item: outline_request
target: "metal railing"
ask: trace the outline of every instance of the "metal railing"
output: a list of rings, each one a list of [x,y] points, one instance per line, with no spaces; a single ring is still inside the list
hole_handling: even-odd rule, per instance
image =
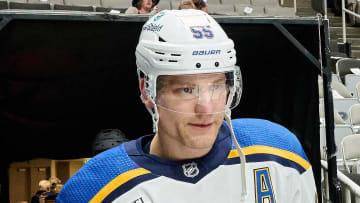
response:
[[[345,4],[345,0],[342,0],[342,21],[343,37],[343,43],[346,43],[346,18],[345,14],[347,13],[354,16],[358,18],[360,18],[360,15],[356,13],[351,11],[351,10],[346,9]]]
[[[339,179],[342,184],[343,182],[344,188],[344,198],[345,202],[343,203],[351,203],[351,194],[352,192],[355,196],[355,203],[360,203],[360,186],[358,185],[344,174],[341,171],[337,170],[338,179]],[[321,161],[321,165],[324,173],[324,177],[325,187],[323,198],[323,202],[326,203],[330,202],[329,193],[327,173],[328,165],[326,161],[322,160]]]

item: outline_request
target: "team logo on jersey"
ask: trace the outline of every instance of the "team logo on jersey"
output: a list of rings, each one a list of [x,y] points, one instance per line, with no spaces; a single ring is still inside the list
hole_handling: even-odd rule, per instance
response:
[[[197,166],[197,163],[193,162],[185,164],[182,165],[182,166],[184,174],[187,177],[193,178],[195,177],[199,174],[199,170]]]
[[[131,202],[132,203],[144,203],[143,199],[142,198],[142,197],[139,198]]]

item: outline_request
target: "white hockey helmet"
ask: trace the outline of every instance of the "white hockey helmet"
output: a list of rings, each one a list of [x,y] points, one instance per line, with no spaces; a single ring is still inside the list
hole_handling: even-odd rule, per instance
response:
[[[136,61],[139,77],[145,77],[146,96],[155,104],[155,109],[148,109],[152,116],[154,124],[154,131],[157,131],[157,127],[158,115],[156,106],[157,84],[158,77],[162,75],[185,75],[215,73],[227,73],[228,80],[233,80],[230,83],[232,87],[224,110],[233,108],[237,106],[240,100],[242,88],[242,84],[241,75],[239,67],[235,66],[236,60],[236,54],[233,41],[229,38],[217,22],[205,12],[198,10],[189,9],[185,10],[164,10],[155,15],[144,24],[136,50]]]

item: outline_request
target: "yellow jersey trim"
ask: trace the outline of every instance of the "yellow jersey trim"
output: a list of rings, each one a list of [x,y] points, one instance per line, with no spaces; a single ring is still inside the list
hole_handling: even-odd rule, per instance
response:
[[[101,202],[112,192],[117,188],[132,179],[142,175],[150,173],[151,172],[143,168],[136,168],[138,169],[134,169],[121,174],[115,178],[106,185],[91,199],[89,203],[96,203]]]
[[[283,158],[291,160],[295,162],[301,166],[307,171],[310,167],[310,163],[306,160],[300,156],[292,152],[272,147],[267,146],[255,145],[256,146],[251,146],[242,148],[243,151],[245,155],[260,154],[270,154],[279,156]],[[229,160],[231,158],[239,157],[239,155],[236,149],[234,149],[229,152],[228,156]]]

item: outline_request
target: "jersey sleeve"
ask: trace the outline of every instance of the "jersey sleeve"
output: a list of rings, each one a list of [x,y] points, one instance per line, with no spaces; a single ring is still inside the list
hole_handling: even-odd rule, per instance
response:
[[[124,143],[121,146],[113,148],[102,153],[95,157],[89,161],[76,173],[68,180],[62,189],[58,196],[56,200],[57,203],[80,203],[89,202],[103,189],[107,184],[121,175],[129,171],[139,168],[132,160],[128,157],[124,148]]]
[[[232,122],[233,127],[237,140],[242,148],[250,147],[255,146],[263,146],[270,147],[294,153],[302,158],[306,161],[309,161],[303,149],[301,144],[298,139],[294,134],[284,127],[278,124],[274,123],[270,121],[259,119],[233,119]]]

